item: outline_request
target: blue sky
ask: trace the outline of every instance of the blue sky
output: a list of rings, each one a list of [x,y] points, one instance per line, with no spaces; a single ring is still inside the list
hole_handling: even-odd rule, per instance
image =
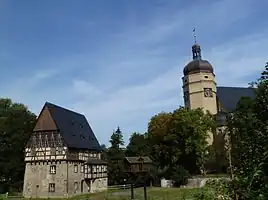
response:
[[[82,1],[58,0],[36,1],[32,0],[0,0],[0,97],[11,97],[15,101],[24,103],[37,115],[45,102],[45,100],[85,114],[97,137],[101,143],[108,144],[111,133],[119,124],[127,142],[131,132],[146,132],[149,119],[154,115],[162,111],[171,111],[183,104],[182,97],[181,80],[183,67],[191,60],[191,45],[193,44],[192,29],[196,27],[197,40],[202,49],[202,57],[210,61],[214,68],[218,85],[223,86],[245,86],[258,77],[267,60],[268,44],[268,23],[266,19],[268,0],[195,0],[191,1],[165,0],[89,0]]]

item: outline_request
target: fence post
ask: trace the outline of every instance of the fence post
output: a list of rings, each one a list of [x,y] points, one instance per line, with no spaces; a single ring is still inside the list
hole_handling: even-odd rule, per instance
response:
[[[131,183],[131,200],[135,199],[134,198],[134,192],[133,183]]]

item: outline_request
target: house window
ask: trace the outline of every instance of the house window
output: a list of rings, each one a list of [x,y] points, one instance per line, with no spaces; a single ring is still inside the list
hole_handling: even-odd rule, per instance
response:
[[[78,182],[74,182],[74,188],[76,192],[78,189]]]
[[[51,165],[50,168],[50,174],[56,174],[56,165]]]
[[[50,153],[51,155],[56,156],[56,148],[51,148]]]
[[[55,192],[55,183],[49,183],[49,192]]]
[[[85,166],[81,165],[81,173],[84,173],[84,167]]]
[[[74,173],[78,173],[78,165],[74,165]]]

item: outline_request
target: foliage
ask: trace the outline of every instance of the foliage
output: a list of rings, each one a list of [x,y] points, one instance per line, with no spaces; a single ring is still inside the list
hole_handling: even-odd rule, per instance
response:
[[[115,132],[113,132],[113,133],[110,140],[111,146],[111,148],[118,149],[120,148],[120,146],[124,145],[123,137],[122,133],[120,129],[120,128],[119,126]]]
[[[125,177],[124,170],[122,163],[124,158],[124,151],[121,147],[121,145],[124,145],[123,136],[121,131],[119,126],[115,132],[114,131],[110,139],[111,147],[109,147],[106,153],[108,162],[108,172],[109,180],[108,178],[109,184],[109,185],[113,185],[122,184]]]
[[[225,178],[222,178],[218,179],[211,179],[207,180],[205,186],[202,188],[201,188],[199,192],[194,195],[194,199],[199,200],[214,200],[218,199],[225,200],[231,200],[230,195],[229,197],[230,191],[230,180],[229,180]]]
[[[161,113],[155,116],[150,120],[148,128],[148,134],[149,142],[152,146],[152,154],[156,164],[163,173],[167,172],[175,166],[181,166],[191,173],[199,173],[206,159],[208,148],[207,138],[209,131],[212,131],[215,126],[212,118],[209,114],[205,114],[201,109],[189,110],[183,108],[179,108],[172,113]]]
[[[172,184],[176,187],[183,185],[186,185],[190,176],[189,172],[181,166],[175,166],[174,168],[173,166],[171,177],[168,178],[171,179],[175,182]]]
[[[229,129],[232,148],[232,158],[234,177],[232,182],[233,188],[234,199],[262,199],[267,198],[268,184],[267,176],[268,177],[267,169],[268,159],[268,85],[268,64],[267,64],[264,71],[261,76],[261,77],[256,83],[257,87],[256,92],[256,98],[252,99],[246,98],[242,98],[238,104],[235,113],[229,118]]]
[[[168,126],[170,119],[171,121],[172,113],[166,113],[162,112],[152,117],[148,125],[148,142],[151,147],[151,157],[154,162],[154,164],[157,168],[156,171],[161,171],[165,168],[167,163],[169,163],[169,157],[166,156],[166,153],[169,148],[165,141],[165,139],[168,135]]]
[[[101,159],[103,160],[107,160],[108,158],[107,157],[107,153],[108,149],[107,149],[106,145],[102,144],[101,147]]]
[[[129,143],[126,149],[125,155],[128,156],[148,156],[150,152],[148,151],[150,151],[148,143],[148,141],[145,134],[142,134],[134,132],[131,136],[129,140]]]
[[[12,188],[17,190],[21,188],[22,186],[24,175],[24,149],[27,142],[33,129],[36,120],[36,116],[28,110],[26,106],[22,104],[12,102],[11,99],[0,99],[0,180],[2,180],[0,183],[0,192],[6,192]]]

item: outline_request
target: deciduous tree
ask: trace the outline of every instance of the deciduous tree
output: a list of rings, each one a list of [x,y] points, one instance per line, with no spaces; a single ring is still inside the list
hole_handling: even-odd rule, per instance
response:
[[[127,146],[125,154],[127,156],[148,156],[150,152],[149,146],[148,144],[148,140],[145,134],[136,133],[136,132],[132,134],[129,140],[129,144]]]
[[[180,108],[171,113],[161,113],[153,117],[149,123],[148,132],[149,143],[152,145],[152,156],[155,161],[155,163],[164,174],[172,174],[170,170],[179,165],[186,169],[191,173],[198,173],[203,165],[208,147],[207,139],[209,131],[213,131],[215,124],[211,115],[205,114],[201,109],[191,110]]]
[[[18,190],[22,188],[23,181],[24,175],[24,149],[36,122],[36,117],[33,113],[29,111],[25,105],[17,103],[13,103],[10,99],[0,99],[0,186],[2,186],[2,192],[13,189]]]
[[[268,175],[267,171],[268,165],[268,96],[268,64],[267,64],[263,73],[262,72],[261,78],[257,81],[256,98],[252,99],[246,98],[242,98],[238,104],[235,112],[230,119],[229,126],[232,149],[232,155],[234,167],[234,174],[235,178],[233,182],[235,186],[235,198],[246,199],[268,199]]]

